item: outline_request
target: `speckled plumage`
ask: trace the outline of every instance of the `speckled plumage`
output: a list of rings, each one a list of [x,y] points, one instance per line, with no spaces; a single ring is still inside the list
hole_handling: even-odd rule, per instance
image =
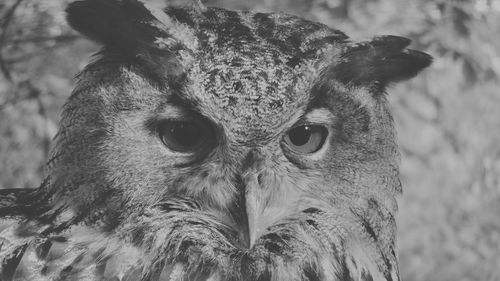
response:
[[[169,7],[164,12],[147,8],[135,0],[87,0],[73,3],[67,10],[69,23],[78,31],[103,45],[103,49],[78,78],[78,84],[64,108],[45,182],[36,190],[0,190],[0,259],[2,263],[1,280],[190,280],[230,281],[251,280],[343,280],[399,280],[395,243],[395,198],[401,191],[398,172],[398,155],[391,118],[384,92],[389,83],[410,78],[430,64],[430,56],[407,49],[408,39],[392,36],[378,37],[369,42],[353,43],[340,31],[287,14],[242,12],[213,8]],[[176,152],[163,145],[158,137],[157,126],[163,120],[198,120],[215,133],[214,141],[197,153]],[[318,124],[328,129],[328,135],[322,149],[310,154],[299,154],[283,144],[283,135],[298,124]]]

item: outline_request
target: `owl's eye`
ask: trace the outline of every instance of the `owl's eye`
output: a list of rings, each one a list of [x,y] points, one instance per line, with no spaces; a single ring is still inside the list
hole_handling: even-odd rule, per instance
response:
[[[195,152],[201,150],[212,141],[212,135],[210,129],[202,123],[187,121],[164,121],[159,124],[158,129],[159,136],[164,145],[174,151],[183,152]]]
[[[284,138],[285,144],[292,150],[296,152],[303,153],[313,153],[319,150],[323,145],[327,136],[328,132],[326,128],[322,126],[316,125],[304,125],[302,126],[298,126],[288,131]]]

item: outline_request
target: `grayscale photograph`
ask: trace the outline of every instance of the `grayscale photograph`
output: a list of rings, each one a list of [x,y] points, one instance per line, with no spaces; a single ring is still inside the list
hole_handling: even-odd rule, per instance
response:
[[[500,0],[44,0],[0,0],[0,281],[500,281]]]

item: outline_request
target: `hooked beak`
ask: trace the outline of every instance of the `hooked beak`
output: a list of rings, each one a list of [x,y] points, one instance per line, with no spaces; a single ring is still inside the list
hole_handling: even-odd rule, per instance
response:
[[[261,232],[259,225],[259,220],[262,214],[262,207],[261,200],[259,193],[260,188],[257,182],[257,175],[250,175],[245,178],[242,188],[242,197],[240,203],[240,207],[241,217],[238,218],[236,222],[239,226],[240,234],[240,241],[243,247],[249,249],[253,247]]]
[[[259,186],[252,186],[246,189],[245,194],[245,206],[247,218],[248,227],[247,238],[247,244],[250,249],[254,246],[256,240],[261,232],[261,230],[259,227],[259,218],[262,212],[262,207],[259,198],[256,193],[258,192]]]

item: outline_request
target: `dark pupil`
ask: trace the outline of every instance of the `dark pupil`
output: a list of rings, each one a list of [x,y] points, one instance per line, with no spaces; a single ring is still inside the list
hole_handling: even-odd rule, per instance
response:
[[[298,146],[302,146],[306,144],[309,140],[311,136],[311,131],[310,127],[306,126],[303,126],[292,129],[289,133],[289,138],[293,145]]]
[[[197,126],[189,123],[177,123],[170,128],[170,132],[175,141],[180,145],[184,146],[189,147],[196,145],[199,141],[200,135],[200,131]]]

